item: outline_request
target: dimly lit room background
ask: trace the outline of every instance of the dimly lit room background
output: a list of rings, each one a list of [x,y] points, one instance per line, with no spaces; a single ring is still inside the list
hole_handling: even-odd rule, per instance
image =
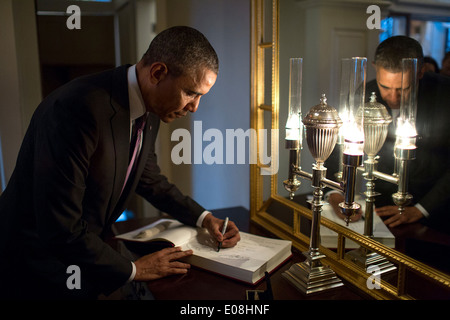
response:
[[[13,170],[20,144],[34,110],[41,100],[54,89],[78,76],[111,68],[127,63],[133,64],[138,61],[157,32],[174,25],[188,25],[196,28],[205,34],[217,51],[220,61],[219,79],[209,94],[202,98],[199,110],[194,114],[168,125],[163,124],[160,129],[158,148],[159,163],[163,172],[184,192],[210,210],[232,207],[250,208],[250,174],[248,153],[246,164],[209,164],[175,165],[171,160],[171,150],[176,142],[171,141],[171,133],[178,127],[192,130],[194,121],[201,121],[203,131],[213,127],[224,133],[226,129],[241,129],[246,130],[250,128],[250,0],[96,0],[87,1],[43,0],[1,0],[0,5],[0,36],[2,43],[0,54],[0,187],[4,189]],[[366,48],[375,48],[378,42],[389,36],[403,34],[416,38],[423,45],[425,55],[433,57],[440,66],[444,53],[450,50],[449,19],[450,3],[442,1],[353,1],[367,4],[391,2],[390,6],[383,5],[382,30],[377,31],[374,43],[366,44]],[[310,49],[301,44],[305,36],[302,26],[307,6],[319,5],[324,1],[281,0],[282,12],[289,12],[291,16],[297,15],[299,20],[290,24],[281,18],[282,41],[292,40],[294,48],[298,48],[298,56],[307,56]],[[81,30],[69,30],[66,25],[68,17],[66,10],[70,4],[75,4],[81,8]],[[139,199],[135,199],[130,209],[136,216],[147,216],[157,214],[153,208]],[[287,56],[281,55],[280,70],[287,68]],[[282,95],[286,91],[288,78],[280,79]],[[309,73],[308,81],[314,81],[314,77]],[[368,61],[372,60],[373,52],[369,52]],[[362,21],[368,18],[363,11]],[[327,1],[339,5],[340,1]],[[326,49],[327,43],[322,43],[322,48]],[[341,1],[347,5],[351,1]]]

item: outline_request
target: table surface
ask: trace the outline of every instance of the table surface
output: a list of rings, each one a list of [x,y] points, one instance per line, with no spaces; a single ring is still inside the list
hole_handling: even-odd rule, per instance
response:
[[[247,290],[267,290],[267,283],[263,281],[256,285],[251,285],[219,275],[194,267],[192,267],[188,273],[180,276],[176,275],[148,282],[148,286],[154,297],[158,300],[246,300]],[[301,252],[293,248],[293,254],[291,258],[270,275],[270,279],[274,300],[356,300],[371,299],[371,298],[350,284],[344,281],[344,286],[333,289],[312,295],[304,295],[282,276],[283,272],[289,269],[290,266],[305,259]],[[238,207],[226,209],[215,210],[214,215],[220,218],[228,217],[237,224],[240,230],[251,233],[266,236],[268,235],[265,231],[257,226],[250,223],[248,218],[249,214],[245,208]],[[155,221],[158,218],[147,218],[143,219],[136,219],[115,223],[115,231],[119,233],[130,231]]]

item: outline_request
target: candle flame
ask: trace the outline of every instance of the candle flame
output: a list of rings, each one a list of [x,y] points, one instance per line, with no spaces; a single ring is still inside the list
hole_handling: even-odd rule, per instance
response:
[[[364,152],[364,133],[362,129],[354,121],[344,124],[345,127],[342,133],[344,138],[344,153],[351,155],[362,155]]]
[[[417,134],[417,132],[415,128],[408,120],[404,121],[403,121],[400,119],[398,119],[398,127],[397,125],[396,135],[399,137],[415,137]]]
[[[397,138],[396,143],[396,147],[402,149],[413,149],[417,146],[415,146],[415,142],[417,134],[417,132],[414,125],[409,122],[408,120],[404,121],[402,119],[398,119],[398,123],[396,133]]]
[[[299,140],[300,138],[300,118],[299,114],[293,114],[289,115],[286,125],[286,140]]]

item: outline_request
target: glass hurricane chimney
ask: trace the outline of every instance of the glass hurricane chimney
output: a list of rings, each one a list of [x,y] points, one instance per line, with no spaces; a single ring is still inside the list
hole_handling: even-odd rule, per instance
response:
[[[402,60],[402,85],[400,109],[400,113],[397,120],[396,139],[396,148],[403,149],[414,149],[415,147],[417,133],[416,128],[417,99],[418,87],[417,58],[407,58]]]
[[[344,148],[343,153],[349,155],[357,155],[359,156],[364,154],[364,118],[358,115],[358,109],[364,106],[366,71],[367,58],[356,57],[351,59],[351,61],[347,67],[350,68],[349,77],[348,109],[345,121],[343,125],[342,133],[344,141]]]
[[[289,99],[289,110],[288,117],[286,125],[286,141],[288,144],[288,140],[293,140],[298,141],[300,149],[302,142],[302,129],[301,116],[302,74],[302,66],[303,58],[290,58],[290,76]]]

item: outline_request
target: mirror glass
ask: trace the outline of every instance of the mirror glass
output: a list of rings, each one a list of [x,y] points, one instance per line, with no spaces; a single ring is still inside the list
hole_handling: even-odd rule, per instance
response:
[[[289,154],[285,147],[285,129],[289,104],[289,58],[303,57],[302,114],[303,118],[312,106],[319,104],[322,92],[326,94],[328,104],[338,109],[339,105],[340,75],[341,59],[358,56],[367,58],[367,81],[375,79],[375,72],[372,63],[374,52],[383,34],[381,30],[368,30],[366,24],[368,16],[366,12],[367,4],[336,5],[337,1],[332,1],[318,5],[313,1],[282,0],[279,4],[279,119],[279,167],[277,179],[277,195],[286,199],[290,196],[283,186],[283,180],[287,179],[289,164]],[[412,245],[411,241],[403,240],[396,245],[394,235],[405,237],[405,232],[419,233],[425,230],[419,226],[409,229],[401,227],[391,231],[390,235],[378,240],[387,245],[409,255],[414,258],[449,274],[449,262],[441,263],[442,259],[429,253],[425,254],[426,250],[432,249],[449,251],[450,237],[441,238],[442,245],[430,245],[424,242],[423,238],[417,241],[416,246],[421,246],[426,249],[413,253],[407,248]],[[275,201],[270,203],[266,212],[279,220],[292,227],[293,223],[292,210]],[[313,190],[309,180],[300,179],[301,185],[293,200],[303,206],[308,207],[308,200]],[[301,156],[301,169],[310,173],[314,161],[304,140]],[[332,236],[334,232],[322,226],[321,232],[323,245],[329,248],[337,247],[337,238]],[[363,188],[358,190],[360,203],[364,203]],[[396,284],[397,274],[395,271],[388,280]],[[267,126],[271,121],[269,111],[264,119]],[[307,227],[299,231],[309,236],[309,231]],[[382,7],[383,17],[390,11]],[[266,92],[267,101],[270,101],[270,92]],[[270,190],[266,190],[265,197],[269,197]],[[352,248],[351,244],[346,244],[348,249]],[[382,222],[375,219],[377,224]],[[266,74],[270,74],[268,69]]]

